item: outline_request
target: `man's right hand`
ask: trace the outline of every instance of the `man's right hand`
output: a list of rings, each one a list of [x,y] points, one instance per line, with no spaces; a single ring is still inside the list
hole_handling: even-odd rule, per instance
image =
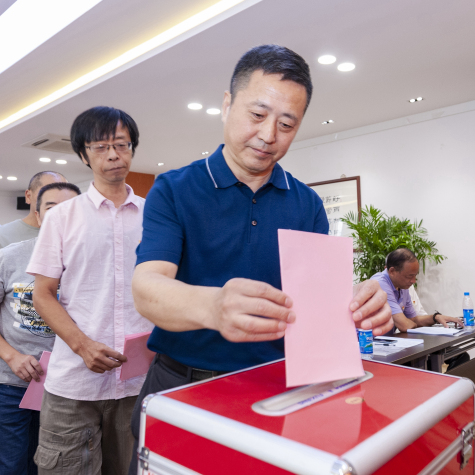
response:
[[[250,342],[275,340],[283,337],[288,323],[293,323],[296,317],[291,308],[293,304],[291,298],[281,291],[266,283],[240,278],[230,279],[222,288],[217,289],[214,306],[214,311],[212,317],[212,328],[219,331],[223,337],[232,342]]]
[[[77,351],[77,354],[82,357],[87,367],[92,371],[98,373],[104,373],[105,371],[109,371],[122,365],[122,363],[127,361],[126,357],[120,353],[110,348],[103,343],[97,342],[88,338],[84,341],[81,344]]]
[[[7,363],[15,375],[27,382],[29,382],[33,379],[38,382],[40,381],[40,375],[43,375],[43,371],[41,366],[35,357],[17,352],[7,361]]]

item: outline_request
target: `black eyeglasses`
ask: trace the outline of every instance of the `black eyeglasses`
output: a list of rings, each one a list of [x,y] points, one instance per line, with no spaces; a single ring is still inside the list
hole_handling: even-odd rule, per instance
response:
[[[132,147],[132,142],[122,142],[121,143],[111,144],[98,144],[84,147],[90,149],[94,153],[98,155],[106,155],[109,150],[112,146],[116,152],[121,153],[127,153],[131,151]]]

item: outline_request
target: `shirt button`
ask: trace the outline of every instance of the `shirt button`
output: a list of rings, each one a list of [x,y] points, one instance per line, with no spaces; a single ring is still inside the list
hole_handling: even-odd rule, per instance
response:
[[[253,220],[252,223],[253,226],[256,226],[257,225],[257,221],[255,220]]]
[[[121,297],[123,295],[119,292],[116,293],[117,297]]]
[[[235,184],[239,187],[241,187],[243,184],[240,182],[238,182]]]
[[[257,202],[255,198],[253,198],[252,201],[253,204],[256,204]]]

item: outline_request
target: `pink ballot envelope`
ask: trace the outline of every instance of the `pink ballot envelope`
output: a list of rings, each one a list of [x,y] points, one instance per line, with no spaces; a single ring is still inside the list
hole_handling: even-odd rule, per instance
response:
[[[25,409],[29,409],[39,411],[41,410],[42,401],[44,390],[44,383],[46,378],[49,361],[51,354],[52,353],[48,351],[44,351],[41,356],[39,362],[43,370],[44,374],[40,378],[40,382],[36,382],[35,380],[31,380],[23,397],[20,403],[19,407]]]
[[[282,290],[292,298],[296,319],[296,323],[288,325],[285,335],[286,381],[287,387],[318,383],[364,375],[354,323],[349,308],[353,295],[353,239],[306,232],[279,229],[278,233],[282,286]]]
[[[127,362],[123,363],[121,367],[120,380],[126,380],[141,375],[146,374],[155,354],[147,348],[147,341],[151,333],[152,332],[144,332],[125,336],[124,352],[123,354],[128,358]]]

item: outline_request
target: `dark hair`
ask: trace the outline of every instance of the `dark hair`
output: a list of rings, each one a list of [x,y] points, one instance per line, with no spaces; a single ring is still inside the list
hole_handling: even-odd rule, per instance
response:
[[[392,267],[398,272],[402,270],[406,262],[412,262],[417,260],[416,255],[410,250],[406,248],[400,248],[394,251],[387,255],[386,262],[386,266],[388,270]]]
[[[33,191],[35,191],[41,184],[41,179],[43,175],[48,174],[53,175],[60,176],[66,179],[63,174],[53,171],[43,171],[36,174],[31,178],[28,186],[28,190]]]
[[[85,111],[76,118],[72,126],[70,135],[72,148],[79,157],[84,156],[89,165],[89,159],[86,151],[85,144],[106,139],[110,137],[115,138],[116,129],[119,122],[128,130],[132,144],[132,153],[134,154],[139,142],[139,133],[138,128],[134,120],[128,114],[121,110],[109,107],[99,106]]]
[[[56,182],[44,186],[41,188],[38,194],[36,206],[36,210],[39,214],[41,205],[42,197],[44,193],[52,189],[56,189],[60,190],[67,189],[76,192],[79,196],[81,193],[80,189],[75,185],[71,183],[65,182]]]
[[[281,80],[291,80],[305,87],[307,95],[305,111],[310,103],[313,88],[308,65],[302,57],[288,48],[276,45],[270,44],[255,47],[245,53],[238,62],[234,70],[230,85],[231,101],[233,101],[236,93],[241,89],[246,87],[253,72],[258,70],[262,70],[264,74],[282,74]]]

